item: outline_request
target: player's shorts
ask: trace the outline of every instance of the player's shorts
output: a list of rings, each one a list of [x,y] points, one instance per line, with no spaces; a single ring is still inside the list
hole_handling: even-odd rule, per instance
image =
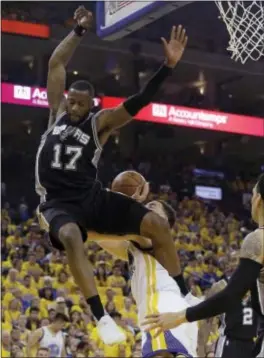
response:
[[[47,202],[43,203],[38,207],[37,212],[41,228],[48,232],[52,246],[59,250],[65,250],[59,239],[59,231],[62,226],[69,223],[75,223],[79,226],[84,242],[87,238],[87,230],[92,230],[102,234],[113,234],[117,235],[132,234],[139,235],[142,218],[150,211],[142,205],[129,197],[118,193],[114,193],[105,189],[97,188],[94,192],[79,200],[68,202],[66,198],[62,200],[56,198]]]
[[[154,357],[163,352],[168,352],[172,354],[176,357],[180,355],[184,357],[196,357],[198,334],[198,327],[197,323],[189,323],[187,324],[183,324],[178,327],[160,334],[157,338],[153,338],[150,333],[142,332],[142,357],[147,358]],[[189,306],[181,296],[174,293],[174,292],[165,291],[158,293],[158,304],[157,309],[160,313],[171,312],[176,312],[185,309]]]
[[[252,341],[246,340],[239,340],[227,338],[226,336],[220,336],[220,337],[217,342],[215,353],[215,357],[224,358],[236,358],[234,357],[243,358],[248,358],[252,357],[252,355],[254,344],[253,339]]]

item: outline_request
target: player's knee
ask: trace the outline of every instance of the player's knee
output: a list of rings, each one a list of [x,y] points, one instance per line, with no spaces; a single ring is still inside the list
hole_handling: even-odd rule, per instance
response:
[[[165,219],[153,212],[148,212],[145,216],[142,221],[141,226],[141,235],[150,238],[154,243],[164,245],[164,241],[168,237],[169,239],[170,235],[170,228],[169,223]]]
[[[67,251],[67,249],[71,250],[76,249],[81,243],[82,245],[82,238],[80,230],[76,224],[70,223],[66,224],[60,228],[59,233],[59,238]]]

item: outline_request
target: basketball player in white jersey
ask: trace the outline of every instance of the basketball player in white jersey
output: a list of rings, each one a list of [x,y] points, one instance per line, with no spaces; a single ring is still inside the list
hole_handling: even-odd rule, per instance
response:
[[[143,321],[146,314],[161,312],[166,312],[169,308],[176,313],[180,308],[185,309],[190,306],[191,301],[197,303],[197,299],[189,294],[184,298],[181,294],[180,289],[174,280],[152,255],[152,247],[151,240],[141,237],[128,235],[123,237],[124,241],[120,239],[120,237],[100,235],[96,233],[89,233],[90,238],[95,241],[104,249],[115,256],[121,259],[129,262],[131,277],[131,285],[132,293],[137,305],[139,322]],[[197,357],[198,324],[185,324],[178,329],[169,330],[163,333],[156,338],[152,337],[154,332],[148,333],[142,332],[142,355],[144,358],[155,357]],[[175,219],[175,212],[169,205],[162,201],[153,201],[146,205],[149,209],[154,211],[159,215],[169,221],[169,224],[173,227]]]
[[[187,322],[192,322],[212,317],[231,310],[237,306],[248,291],[251,291],[252,306],[259,315],[260,321],[264,321],[264,173],[259,178],[253,190],[251,214],[252,212],[252,218],[258,226],[256,230],[247,235],[242,244],[239,263],[237,268],[229,280],[225,289],[196,306],[185,309],[175,313],[167,309],[168,313],[160,314],[152,314],[147,317],[144,323],[148,328],[145,330],[155,329],[159,332],[176,327]],[[264,332],[260,330],[258,336],[253,357],[264,357]]]
[[[27,357],[34,357],[36,353],[40,348],[44,348],[48,349],[50,353],[50,357],[57,358],[66,357],[65,344],[64,334],[63,334],[62,330],[68,320],[67,316],[61,313],[57,313],[52,324],[38,329],[30,334],[29,337],[27,347]]]

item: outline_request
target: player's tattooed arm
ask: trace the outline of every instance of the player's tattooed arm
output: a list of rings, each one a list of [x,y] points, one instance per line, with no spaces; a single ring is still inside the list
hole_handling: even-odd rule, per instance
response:
[[[263,234],[261,230],[257,230],[247,235],[242,244],[240,253],[240,257],[245,259],[249,259],[261,264],[263,264],[264,260],[264,238]]]

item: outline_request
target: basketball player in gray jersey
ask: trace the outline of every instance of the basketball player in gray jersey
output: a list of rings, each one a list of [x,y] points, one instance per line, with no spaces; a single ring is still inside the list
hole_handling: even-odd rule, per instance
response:
[[[252,218],[257,223],[258,227],[255,231],[247,235],[242,244],[239,263],[237,268],[231,277],[226,287],[222,291],[196,306],[191,307],[186,310],[175,313],[169,313],[153,315],[147,317],[144,323],[147,331],[157,328],[161,331],[175,327],[183,323],[206,319],[229,311],[237,306],[248,291],[251,291],[252,306],[259,315],[262,322],[264,315],[264,173],[259,178],[253,190],[252,203]],[[254,354],[255,357],[264,357],[264,335],[262,330],[258,336],[256,347]]]

